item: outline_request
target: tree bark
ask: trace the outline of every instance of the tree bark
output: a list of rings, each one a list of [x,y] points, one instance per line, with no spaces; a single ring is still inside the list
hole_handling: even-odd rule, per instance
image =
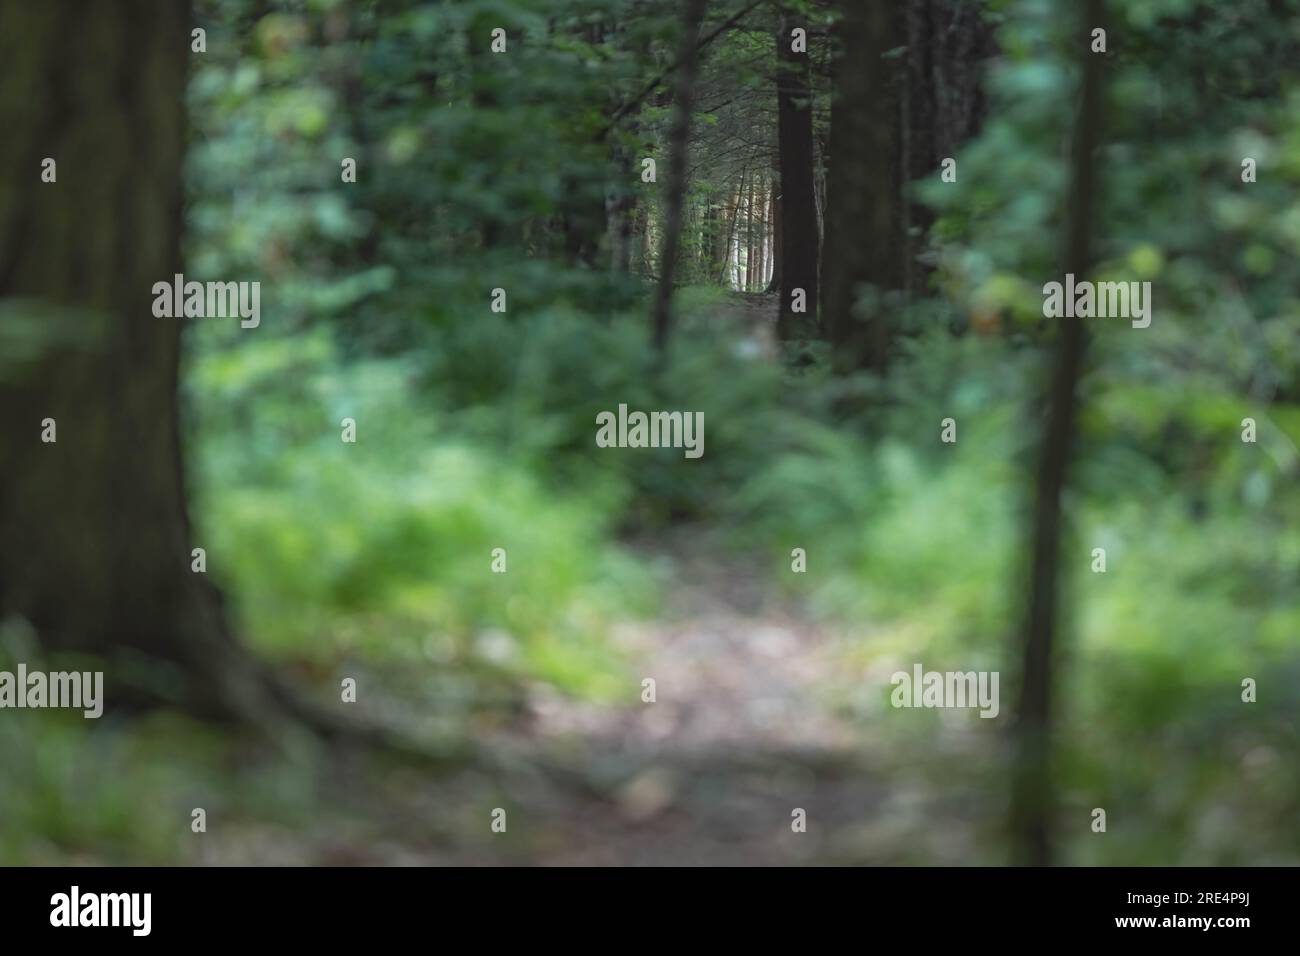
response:
[[[1081,318],[1064,317],[1055,364],[1046,398],[1047,414],[1038,457],[1036,492],[1032,515],[1028,596],[1020,648],[1020,689],[1014,724],[1015,758],[1011,822],[1016,862],[1026,865],[1049,865],[1053,859],[1051,828],[1054,794],[1050,763],[1062,523],[1061,502],[1075,441],[1079,383],[1087,342]],[[1094,155],[1102,139],[1103,56],[1090,52],[1090,30],[1104,25],[1104,0],[1087,0],[1081,5],[1074,43],[1081,74],[1078,115],[1073,140],[1063,271],[1084,278],[1092,265],[1092,236],[1098,189]]]
[[[779,293],[781,289],[783,256],[783,222],[779,170],[774,167],[771,185],[772,225],[772,256],[771,277],[765,291],[769,293]]]
[[[814,190],[812,115],[808,55],[792,52],[791,29],[801,24],[784,10],[776,37],[777,57],[778,150],[780,158],[782,204],[783,255],[778,336],[784,339],[810,336],[816,327],[818,294],[818,246],[816,202]],[[800,314],[793,311],[795,289],[804,290],[805,313]]]
[[[842,371],[866,367],[882,373],[887,369],[890,345],[889,312],[879,295],[866,313],[854,312],[855,303],[864,287],[873,286],[882,293],[903,288],[905,239],[902,228],[902,179],[900,165],[899,106],[896,71],[884,54],[898,44],[901,12],[896,0],[870,4],[841,0],[841,15],[835,34],[840,57],[835,61],[829,165],[826,259],[823,269],[825,329],[833,348],[834,365]]]
[[[758,214],[758,281],[754,283],[754,293],[762,293],[764,282],[767,282],[767,257],[769,244],[767,229],[771,224],[767,220],[767,202],[768,198],[767,183],[763,182],[758,190],[759,209]]]
[[[746,197],[746,243],[744,292],[752,291],[754,283],[754,272],[756,264],[755,245],[754,200],[754,183],[752,179]]]
[[[0,101],[7,127],[0,141],[0,174],[7,185],[0,207],[0,304],[16,327],[30,321],[32,358],[0,367],[0,527],[0,613],[27,620],[46,651],[92,653],[102,660],[108,705],[165,699],[214,715],[246,715],[264,703],[260,674],[227,629],[219,594],[204,574],[191,572],[191,539],[179,438],[177,383],[182,320],[153,317],[152,286],[181,272],[182,164],[185,141],[184,95],[191,38],[188,3],[128,1],[88,5],[75,0],[5,1],[0,56],[7,74]],[[39,181],[41,157],[57,160],[57,183]],[[45,417],[56,420],[56,442],[40,441]]]
[[[960,147],[978,133],[988,109],[982,82],[984,63],[998,53],[993,27],[984,16],[985,3],[974,0],[910,0],[905,5],[905,81],[902,85],[903,171],[906,180],[915,180],[935,174],[944,159],[956,156]],[[921,295],[927,290],[929,269],[920,265],[919,254],[923,251],[934,216],[930,207],[918,201],[904,200],[903,211],[907,247],[904,258],[907,291]]]
[[[641,217],[641,244],[640,255],[643,274],[647,276],[655,276],[657,268],[654,244],[654,224],[655,208],[652,202],[644,201],[637,206]]]
[[[710,237],[710,253],[707,265],[706,280],[711,283],[723,282],[722,272],[725,267],[728,235],[726,217],[726,193],[715,192],[710,196],[709,205]]]
[[[667,194],[668,204],[660,272],[654,309],[653,340],[656,350],[662,355],[666,353],[671,329],[673,287],[681,238],[683,206],[687,187],[687,159],[698,59],[699,33],[705,10],[705,0],[684,0],[682,27],[682,50],[677,78],[673,123],[669,138],[670,166]]]
[[[733,284],[732,262],[733,258],[733,248],[736,243],[736,232],[739,214],[739,195],[743,190],[747,175],[747,169],[742,169],[740,185],[734,193],[729,190],[731,200],[730,205],[730,219],[726,242],[726,254],[724,259],[722,281],[729,289]]]
[[[607,220],[610,231],[610,262],[612,271],[621,274],[628,273],[631,269],[637,214],[637,195],[630,185],[636,175],[634,160],[627,151],[616,151],[616,162],[622,175],[620,183],[611,188],[607,216]]]

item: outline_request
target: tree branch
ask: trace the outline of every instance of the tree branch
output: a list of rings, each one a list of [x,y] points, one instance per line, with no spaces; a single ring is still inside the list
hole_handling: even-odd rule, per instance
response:
[[[641,105],[645,100],[665,79],[683,64],[680,56],[675,62],[655,76],[636,96],[618,108],[607,123],[594,137],[597,142],[602,141],[626,115]],[[743,17],[762,4],[766,0],[754,0],[725,21],[699,41],[696,49],[701,51],[725,31],[736,25]]]

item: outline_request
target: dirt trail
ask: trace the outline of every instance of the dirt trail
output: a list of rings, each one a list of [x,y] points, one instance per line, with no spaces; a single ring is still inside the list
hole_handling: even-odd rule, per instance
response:
[[[740,340],[739,347],[755,355],[760,355],[770,360],[775,360],[779,352],[776,332],[778,299],[776,294],[756,293],[732,293],[720,313],[724,319],[738,322],[745,331],[745,336]]]
[[[855,807],[880,801],[879,787],[863,776],[858,765],[862,730],[833,709],[832,702],[852,676],[839,667],[841,638],[761,590],[753,573],[676,555],[672,603],[658,620],[621,626],[611,639],[636,666],[637,681],[627,705],[611,707],[543,695],[530,700],[537,743],[582,756],[594,777],[608,786],[608,800],[589,803],[579,820],[563,820],[568,839],[545,855],[550,863],[748,863],[804,860],[824,855],[828,828],[851,824]],[[801,807],[810,819],[807,833],[792,832],[792,811]],[[641,679],[654,678],[656,701],[643,703],[638,692]]]
[[[848,642],[862,637],[819,624],[796,603],[765,590],[757,571],[725,560],[686,533],[677,549],[658,543],[648,558],[669,569],[671,602],[656,619],[619,626],[610,638],[633,664],[626,702],[602,707],[532,686],[508,731],[497,722],[485,729],[480,744],[516,756],[515,769],[495,778],[463,772],[446,779],[358,754],[330,761],[317,782],[319,804],[292,824],[270,825],[264,819],[223,826],[220,840],[207,840],[198,863],[647,865],[825,863],[850,864],[960,861],[972,852],[970,811],[951,769],[972,763],[959,755],[941,760],[944,786],[912,754],[882,745],[880,705],[865,688],[879,683],[848,663]],[[537,770],[539,756],[580,771],[584,787],[559,782]],[[507,832],[492,833],[489,818],[496,807],[507,810]],[[656,680],[656,702],[642,702],[640,680]],[[791,830],[796,808],[806,812],[806,833]]]
[[[543,696],[532,701],[535,742],[576,759],[607,786],[608,796],[556,814],[535,859],[553,864],[746,864],[908,862],[917,856],[938,861],[966,848],[969,830],[954,807],[944,809],[945,822],[925,818],[934,796],[924,774],[907,765],[908,755],[883,750],[878,739],[878,705],[867,692],[863,673],[847,663],[849,635],[817,623],[797,604],[765,592],[755,571],[677,550],[668,557],[674,569],[674,603],[657,620],[622,627],[612,638],[639,666],[638,675],[656,680],[656,702],[607,707]],[[796,807],[807,813],[807,832],[797,833],[790,827]]]

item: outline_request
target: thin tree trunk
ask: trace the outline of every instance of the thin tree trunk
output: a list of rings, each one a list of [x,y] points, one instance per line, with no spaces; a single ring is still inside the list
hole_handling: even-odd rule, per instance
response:
[[[752,185],[752,180],[748,187],[742,191],[741,204],[743,227],[740,231],[738,238],[738,291],[744,292],[747,286],[749,271],[749,243],[750,233],[748,199]]]
[[[640,193],[639,172],[635,148],[624,140],[611,147],[611,157],[617,171],[617,182],[611,185],[608,198],[607,220],[610,232],[611,269],[617,273],[629,273],[632,269],[638,241],[641,211],[637,206]],[[634,32],[638,39],[633,48],[628,49],[629,36],[625,26],[615,26],[613,43],[636,57],[649,54],[649,38],[642,39],[639,32]],[[639,138],[641,123],[641,102],[625,109],[622,115],[628,118],[627,133],[630,138]],[[617,93],[611,90],[611,118],[615,109],[623,109],[612,102]]]
[[[727,236],[725,222],[726,200],[724,195],[716,192],[711,195],[709,203],[710,233],[710,253],[706,278],[709,283],[719,283],[723,281],[722,274],[726,259],[726,244]]]
[[[729,288],[733,285],[731,268],[733,248],[735,241],[739,212],[739,194],[743,189],[748,170],[742,169],[740,185],[736,191],[731,194],[731,214],[726,243],[727,252],[723,272],[723,281]]]
[[[784,241],[778,336],[787,339],[811,334],[816,326],[818,292],[817,283],[818,229],[814,186],[812,118],[808,55],[792,52],[791,29],[800,23],[784,10],[776,39],[778,59],[777,85],[778,125]],[[795,290],[802,290],[804,305],[803,314],[793,311]]]
[[[656,205],[650,202],[645,202],[640,205],[643,214],[641,244],[641,255],[643,274],[647,276],[657,275],[656,252],[654,246],[654,231],[653,224]]]
[[[767,204],[768,238],[767,249],[767,263],[764,284],[764,291],[769,292],[771,283],[775,277],[776,249],[778,238],[778,225],[776,221],[776,204],[774,183],[769,175],[766,188]]]
[[[754,219],[754,182],[751,180],[746,198],[746,262],[744,291],[751,291],[754,283],[753,273],[756,265]]]
[[[771,276],[766,291],[770,293],[779,293],[781,289],[783,265],[783,221],[779,171],[774,167],[771,185],[772,223],[772,265]]]
[[[693,231],[694,243],[691,256],[692,260],[691,281],[693,282],[704,272],[707,255],[707,231],[708,227],[707,214],[707,206],[697,197],[691,201],[693,220],[695,224]]]
[[[476,114],[495,110],[499,104],[496,94],[497,73],[490,48],[491,29],[499,25],[494,17],[482,15],[471,18],[466,31],[466,41],[470,75],[470,102]],[[499,246],[503,237],[503,223],[496,215],[482,215],[479,224],[479,236],[482,247],[489,250]],[[489,165],[500,161],[493,155],[494,150],[491,142],[483,141],[476,148],[470,161]],[[561,223],[567,240],[567,223]]]
[[[677,91],[673,124],[670,134],[670,162],[666,232],[654,312],[653,343],[661,355],[666,352],[671,331],[673,286],[681,237],[683,204],[687,187],[687,154],[698,61],[699,32],[706,4],[704,0],[685,0],[683,9],[681,66],[677,75]]]
[[[1053,860],[1051,829],[1054,799],[1051,769],[1051,736],[1053,724],[1053,692],[1062,528],[1061,503],[1075,440],[1079,385],[1087,334],[1079,317],[1063,318],[1055,366],[1046,400],[1047,415],[1039,451],[1036,493],[1032,516],[1029,594],[1022,634],[1020,688],[1014,724],[1015,758],[1011,823],[1016,863],[1048,866]],[[1074,45],[1081,69],[1079,110],[1073,140],[1067,230],[1062,271],[1084,278],[1092,265],[1091,245],[1098,188],[1094,155],[1102,139],[1103,57],[1090,52],[1090,30],[1104,24],[1104,0],[1087,0],[1081,5]]]
[[[814,174],[814,193],[817,215],[817,256],[819,285],[820,289],[821,268],[823,259],[826,207],[826,178],[825,174],[826,158],[826,147],[823,136],[814,136],[815,147],[813,168]]]
[[[607,200],[607,221],[610,232],[610,267],[614,273],[628,273],[631,267],[637,214],[637,191],[633,185],[637,172],[635,160],[631,150],[623,146],[613,149],[613,160],[618,172],[618,182],[610,187]]]
[[[733,207],[734,215],[733,221],[735,226],[729,243],[727,284],[729,289],[739,288],[739,246],[740,242],[739,235],[741,204],[740,198],[743,192],[743,185],[737,188],[734,197],[734,203]]]
[[[739,289],[741,272],[740,263],[740,253],[741,243],[740,232],[741,198],[743,194],[743,187],[739,187],[735,198],[736,222],[736,231],[731,244],[731,265],[729,273],[729,288]]]
[[[754,190],[754,180],[750,179],[749,184],[741,194],[740,199],[742,215],[745,225],[740,234],[740,240],[737,244],[736,259],[739,263],[744,263],[740,270],[740,292],[749,289],[750,258],[749,251],[749,243],[754,237],[750,224],[749,199]]]

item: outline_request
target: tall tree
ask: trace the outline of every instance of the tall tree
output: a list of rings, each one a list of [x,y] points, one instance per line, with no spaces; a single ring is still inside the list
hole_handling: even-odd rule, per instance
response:
[[[834,65],[834,94],[830,135],[827,230],[824,270],[824,323],[836,366],[843,369],[866,367],[883,372],[888,362],[890,343],[888,312],[879,296],[867,314],[854,314],[854,303],[862,287],[870,284],[883,292],[903,288],[905,243],[902,226],[902,179],[899,159],[901,150],[898,72],[886,54],[899,42],[901,9],[896,0],[872,4],[842,0],[834,37],[839,54]]]
[[[926,206],[907,198],[906,183],[933,174],[946,157],[977,132],[986,108],[979,80],[983,62],[995,49],[991,28],[983,19],[983,4],[974,0],[890,0],[870,4],[838,0],[838,19],[833,34],[835,52],[826,211],[826,238],[822,265],[823,325],[833,345],[835,365],[844,370],[865,367],[883,372],[888,366],[893,336],[890,318],[894,303],[925,290],[926,272],[917,265],[933,215]],[[857,314],[853,308],[867,285],[880,294],[869,298],[865,313]]]
[[[771,293],[781,291],[783,254],[783,226],[782,207],[780,195],[780,179],[779,170],[774,160],[770,189],[771,196],[772,246],[772,269],[766,292]]]
[[[755,192],[753,178],[749,184],[749,195],[745,202],[745,213],[749,223],[749,242],[745,249],[745,291],[751,292],[758,283],[758,204],[754,198]]]
[[[476,113],[483,114],[496,109],[500,103],[497,94],[498,81],[490,50],[491,31],[500,25],[496,17],[482,14],[471,19],[466,27],[465,40],[470,69],[469,74],[470,101]],[[503,223],[498,215],[481,215],[479,223],[480,240],[484,248],[491,249],[499,245],[503,237]],[[492,169],[493,144],[488,137],[474,143],[471,161]]]
[[[614,273],[628,273],[631,269],[637,213],[637,192],[630,186],[637,174],[634,155],[626,146],[619,145],[613,149],[615,166],[618,171],[618,179],[607,191],[607,223],[609,231],[610,267]]]
[[[726,240],[726,250],[723,262],[722,282],[729,287],[733,281],[732,265],[733,259],[733,248],[736,243],[736,234],[740,206],[738,197],[744,186],[748,172],[747,168],[742,168],[739,187],[735,192],[728,186],[730,216]]]
[[[187,61],[191,42],[188,3],[139,0],[87,5],[76,0],[5,0],[0,6],[0,58],[7,72],[0,103],[7,125],[0,143],[0,303],[13,330],[28,329],[27,360],[7,363],[0,374],[0,527],[0,615],[25,618],[47,650],[93,653],[104,660],[107,701],[169,698],[205,712],[246,715],[266,703],[267,686],[228,630],[220,597],[205,575],[191,571],[191,539],[179,438],[177,385],[182,321],[153,316],[151,287],[180,273]],[[41,182],[41,158],[55,160],[57,180]],[[42,443],[43,420],[53,420],[54,442]],[[48,90],[44,104],[31,96],[33,90]]]
[[[777,335],[787,339],[810,334],[816,328],[818,293],[818,231],[813,166],[814,162],[811,95],[807,52],[795,51],[791,31],[807,26],[783,9],[775,39],[777,52],[777,80],[778,146],[781,181],[782,260],[781,271],[781,296]],[[793,310],[795,289],[803,290],[805,310],[802,315]]]
[[[726,192],[726,185],[710,193],[708,201],[709,241],[709,253],[706,265],[705,279],[709,282],[719,282],[724,280],[721,274],[725,266],[728,235]]]
[[[669,136],[669,177],[667,185],[666,223],[659,280],[655,300],[653,333],[655,346],[662,354],[667,348],[671,327],[671,303],[682,229],[682,218],[687,186],[688,143],[692,116],[698,60],[699,33],[705,10],[705,0],[685,0],[683,8],[680,65],[678,70],[672,127]]]
[[[997,46],[992,24],[985,16],[985,0],[910,0],[902,6],[903,27],[896,42],[905,44],[900,119],[902,125],[900,151],[903,179],[917,180],[935,173],[944,158],[955,157],[960,146],[977,134],[987,113],[987,101],[981,76],[985,62],[996,54]],[[905,197],[902,209],[906,247],[903,260],[906,290],[916,295],[927,291],[927,270],[919,265],[934,213],[928,205]]]
[[[1087,340],[1080,317],[1063,317],[1055,362],[1046,397],[1046,417],[1038,454],[1036,490],[1032,513],[1028,598],[1020,643],[1020,689],[1014,724],[1015,758],[1011,822],[1017,862],[1036,866],[1052,863],[1051,817],[1054,800],[1050,762],[1062,526],[1061,502],[1075,441],[1079,386]],[[1074,50],[1080,61],[1079,105],[1071,152],[1070,180],[1062,270],[1083,278],[1092,264],[1092,233],[1099,186],[1094,157],[1102,137],[1103,57],[1090,51],[1090,32],[1104,23],[1104,0],[1087,0],[1081,4]]]

